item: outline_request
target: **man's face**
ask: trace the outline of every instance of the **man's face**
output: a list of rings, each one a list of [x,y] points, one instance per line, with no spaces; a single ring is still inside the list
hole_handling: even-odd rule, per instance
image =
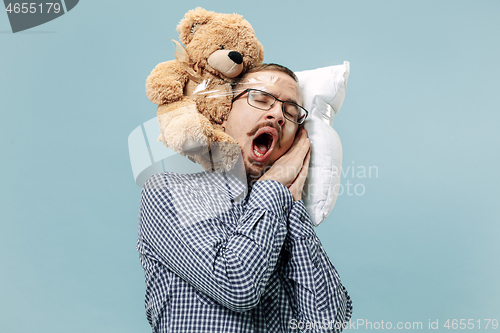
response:
[[[247,102],[247,93],[233,102],[232,109],[226,121],[222,124],[227,134],[231,135],[240,145],[247,175],[258,179],[265,172],[266,168],[271,165],[289,149],[294,141],[295,135],[299,126],[283,117],[282,108],[282,103],[277,101],[270,110],[264,111],[250,106]],[[263,90],[281,100],[294,102],[300,104],[300,91],[295,80],[285,73],[277,71],[264,71],[248,74],[237,87],[236,94],[248,88]]]

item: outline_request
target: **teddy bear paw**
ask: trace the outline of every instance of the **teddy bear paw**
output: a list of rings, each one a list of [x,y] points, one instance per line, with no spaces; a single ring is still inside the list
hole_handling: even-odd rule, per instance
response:
[[[187,138],[182,145],[182,150],[188,154],[188,156],[190,152],[194,153],[202,149],[207,147],[207,145],[202,143],[199,141],[192,138]]]
[[[213,131],[210,122],[203,115],[196,113],[180,114],[169,121],[161,132],[165,140],[166,145],[182,155],[191,155],[198,152],[200,150],[207,149]]]
[[[232,169],[235,165],[238,159],[241,155],[241,150],[239,145],[233,142],[212,142],[210,146],[210,161],[212,170],[217,171],[228,171]]]
[[[239,146],[232,143],[224,142],[210,142],[210,148],[204,147],[195,152],[187,154],[191,160],[201,165],[206,171],[229,171],[234,167],[241,153]]]

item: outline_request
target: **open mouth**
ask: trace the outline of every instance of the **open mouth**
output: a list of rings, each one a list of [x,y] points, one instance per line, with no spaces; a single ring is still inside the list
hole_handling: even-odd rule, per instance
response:
[[[252,142],[252,150],[253,154],[252,158],[258,162],[262,162],[266,160],[270,155],[273,150],[276,143],[277,132],[274,128],[266,127],[261,129],[255,134],[255,138]]]

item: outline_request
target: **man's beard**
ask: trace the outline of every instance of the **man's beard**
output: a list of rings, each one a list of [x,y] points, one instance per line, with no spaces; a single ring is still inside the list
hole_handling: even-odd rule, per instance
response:
[[[248,186],[251,187],[272,167],[273,163],[263,166],[256,166],[253,162],[252,164],[249,160],[245,161],[245,165],[247,181]],[[249,167],[247,163],[251,165]]]
[[[276,146],[281,149],[282,131],[282,127],[277,124],[273,122],[268,121],[259,125],[257,125],[251,130],[247,133],[247,136],[254,136],[259,129],[263,127],[271,127],[275,129],[278,133],[278,137],[277,139]]]

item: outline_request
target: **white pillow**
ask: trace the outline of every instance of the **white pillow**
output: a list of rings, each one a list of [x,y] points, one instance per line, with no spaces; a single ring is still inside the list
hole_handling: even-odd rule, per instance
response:
[[[333,118],[338,112],[344,100],[349,72],[349,62],[345,61],[343,65],[333,66],[306,71],[296,73],[299,79],[299,85],[303,95],[304,107],[309,111],[309,115],[304,125],[308,132],[311,143],[311,158],[308,177],[305,186],[304,202],[314,225],[318,226],[329,214],[336,202],[340,183],[342,156],[342,147],[337,133],[332,127]],[[154,174],[165,171],[181,173],[192,173],[205,171],[200,165],[194,163],[157,141],[159,130],[157,118],[154,117],[132,131],[128,137],[129,154],[133,173],[136,184],[142,187],[147,179]]]
[[[314,225],[318,226],[329,215],[335,204],[339,192],[342,160],[342,146],[337,132],[332,128],[333,118],[338,112],[344,100],[350,68],[349,62],[345,61],[343,65],[333,66],[295,73],[299,79],[299,85],[303,95],[303,105],[309,111],[309,115],[304,125],[311,141],[311,158],[308,175],[305,185],[304,202]]]

